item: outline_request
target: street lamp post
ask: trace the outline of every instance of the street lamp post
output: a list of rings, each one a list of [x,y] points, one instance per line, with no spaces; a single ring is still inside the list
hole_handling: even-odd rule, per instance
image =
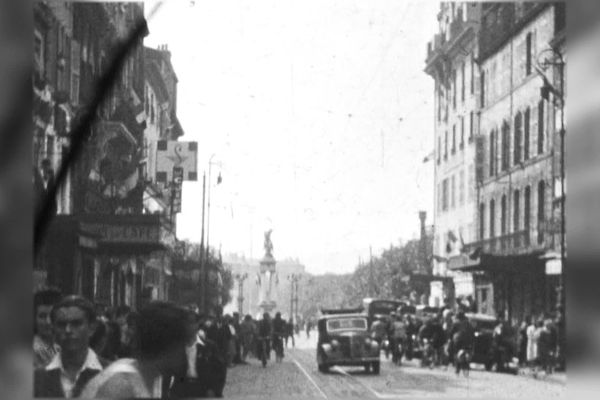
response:
[[[206,282],[206,266],[204,260],[204,238],[205,232],[204,228],[205,224],[205,199],[206,179],[206,175],[204,172],[203,177],[202,202],[202,222],[201,233],[200,256],[200,288],[201,292],[200,301],[200,307],[203,313],[207,313],[206,304],[206,291],[207,287]]]
[[[209,159],[208,176],[208,192],[206,195],[207,199],[206,212],[206,246],[201,245],[202,254],[201,255],[201,265],[203,265],[203,270],[202,279],[204,283],[203,298],[203,303],[208,306],[208,301],[206,289],[207,288],[206,283],[208,276],[209,250],[210,242],[209,244],[210,222],[210,208],[211,200],[210,202],[211,184],[212,184],[211,177],[212,167],[213,163],[212,160],[215,155],[213,153]],[[205,173],[203,176],[203,211],[202,242],[203,244],[204,232],[204,195],[206,190]],[[217,181],[217,185],[223,181],[220,172]],[[205,313],[208,310],[204,309]]]
[[[234,275],[234,276],[238,283],[238,311],[242,316],[243,314],[243,303],[244,299],[243,292],[243,285],[246,278],[247,280],[248,274],[246,273],[238,273]]]
[[[298,283],[301,278],[300,274],[293,273],[293,274],[288,275],[288,279],[291,285],[290,290],[290,318],[295,322],[295,316],[298,311]],[[294,302],[296,303],[296,307],[294,309]]]
[[[565,168],[565,121],[564,117],[565,111],[565,79],[564,75],[565,71],[565,61],[563,56],[559,50],[555,47],[551,47],[546,49],[539,54],[537,71],[543,80],[543,85],[541,89],[542,97],[548,100],[550,92],[559,101],[560,113],[560,219],[560,225],[561,244],[560,248],[561,270],[559,276],[559,284],[557,296],[557,310],[560,314],[561,320],[564,316],[563,304],[564,300],[566,268],[565,269],[566,257],[566,213]],[[553,84],[549,81],[543,71],[552,65],[558,69],[559,80],[559,89],[555,88]]]

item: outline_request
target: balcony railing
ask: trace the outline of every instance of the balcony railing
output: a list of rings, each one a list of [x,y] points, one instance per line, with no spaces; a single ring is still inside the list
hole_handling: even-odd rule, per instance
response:
[[[516,254],[521,253],[529,248],[532,245],[529,230],[523,230],[513,233],[499,236],[463,245],[463,252],[470,253],[479,248],[485,253],[503,255]]]

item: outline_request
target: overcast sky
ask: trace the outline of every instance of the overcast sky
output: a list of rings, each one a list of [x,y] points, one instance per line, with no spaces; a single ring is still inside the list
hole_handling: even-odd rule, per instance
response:
[[[208,158],[213,155],[209,243],[225,252],[257,257],[263,256],[263,231],[273,228],[274,256],[279,259],[297,257],[311,273],[352,272],[360,258],[367,261],[371,244],[375,256],[393,243],[414,238],[419,229],[418,210],[426,210],[431,224],[433,199],[433,164],[423,164],[423,158],[433,150],[433,80],[423,72],[427,43],[436,31],[437,1],[361,0],[198,0],[167,1],[149,24],[150,34],[144,42],[151,47],[167,43],[178,78],[178,114],[187,140],[199,142],[199,175],[208,168]],[[200,241],[202,186],[201,181],[184,184],[182,213],[178,217],[178,238]],[[224,179],[221,185],[215,186],[219,171]]]

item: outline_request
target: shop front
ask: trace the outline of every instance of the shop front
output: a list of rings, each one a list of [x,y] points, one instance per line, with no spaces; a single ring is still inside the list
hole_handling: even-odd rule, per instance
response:
[[[500,316],[513,323],[518,323],[528,316],[538,317],[551,314],[556,303],[556,294],[555,283],[551,275],[546,274],[546,260],[537,252],[519,255],[510,255],[502,256],[498,255],[482,254],[461,264],[455,264],[450,267],[455,270],[472,273],[478,312]]]
[[[170,274],[170,253],[169,249],[174,241],[174,235],[168,222],[159,215],[140,214],[142,215],[86,215],[81,218],[82,227],[98,236],[97,265],[94,276],[93,298],[97,302],[113,307],[125,305],[135,308],[150,300],[166,300],[168,295],[167,285]]]

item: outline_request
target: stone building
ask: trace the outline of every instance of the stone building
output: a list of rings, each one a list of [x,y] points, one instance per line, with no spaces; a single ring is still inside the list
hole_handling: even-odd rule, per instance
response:
[[[562,202],[560,191],[560,126],[557,121],[561,108],[552,93],[541,90],[545,85],[541,73],[556,88],[560,79],[556,68],[539,69],[541,56],[564,36],[565,18],[564,3],[442,3],[440,15],[440,32],[429,45],[426,71],[436,79],[436,136],[439,161],[436,165],[436,227],[435,266],[439,275],[451,270],[457,294],[474,291],[478,312],[498,314],[514,321],[529,315],[549,314],[555,310],[561,271],[556,269],[556,260],[560,250],[560,210]],[[456,112],[446,113],[446,108],[455,111],[455,73],[463,58],[472,56],[471,90],[467,105],[473,113],[473,138],[466,150],[464,158],[454,162],[452,149],[446,159],[447,148],[453,149],[453,129],[446,125],[445,116],[451,124]],[[464,214],[454,211],[455,195],[452,180],[453,170],[467,166],[473,175],[467,180],[469,204],[465,206]],[[451,229],[467,220],[467,235],[449,235],[445,241],[442,234]],[[459,52],[451,52],[453,31]]]
[[[442,2],[438,13],[439,31],[428,45],[425,71],[435,80],[435,158],[434,175],[435,185],[433,273],[438,278],[431,283],[430,305],[442,305],[445,298],[474,295],[474,287],[471,273],[451,270],[448,265],[461,255],[463,245],[476,239],[476,219],[473,211],[476,207],[475,188],[475,150],[474,139],[478,131],[477,99],[479,72],[476,62],[478,53],[478,37],[481,9],[481,3]]]
[[[34,287],[57,286],[64,292],[81,294],[97,302],[112,306],[124,304],[135,307],[150,299],[169,299],[170,253],[175,244],[175,228],[171,214],[164,209],[149,210],[150,199],[160,197],[161,193],[152,190],[144,158],[144,145],[148,128],[144,100],[146,79],[145,54],[142,36],[129,53],[114,85],[95,113],[96,118],[82,152],[70,170],[68,179],[59,191],[53,219],[36,260],[34,272]],[[34,4],[34,60],[34,120],[36,128],[33,145],[34,177],[40,201],[44,198],[47,182],[52,178],[71,142],[71,135],[96,93],[97,83],[112,59],[117,48],[139,23],[144,23],[144,3],[105,3],[46,1]],[[180,126],[175,122],[169,135],[174,138],[182,134]],[[165,74],[165,80],[172,82],[171,74]],[[169,94],[176,95],[176,89],[172,88]]]

